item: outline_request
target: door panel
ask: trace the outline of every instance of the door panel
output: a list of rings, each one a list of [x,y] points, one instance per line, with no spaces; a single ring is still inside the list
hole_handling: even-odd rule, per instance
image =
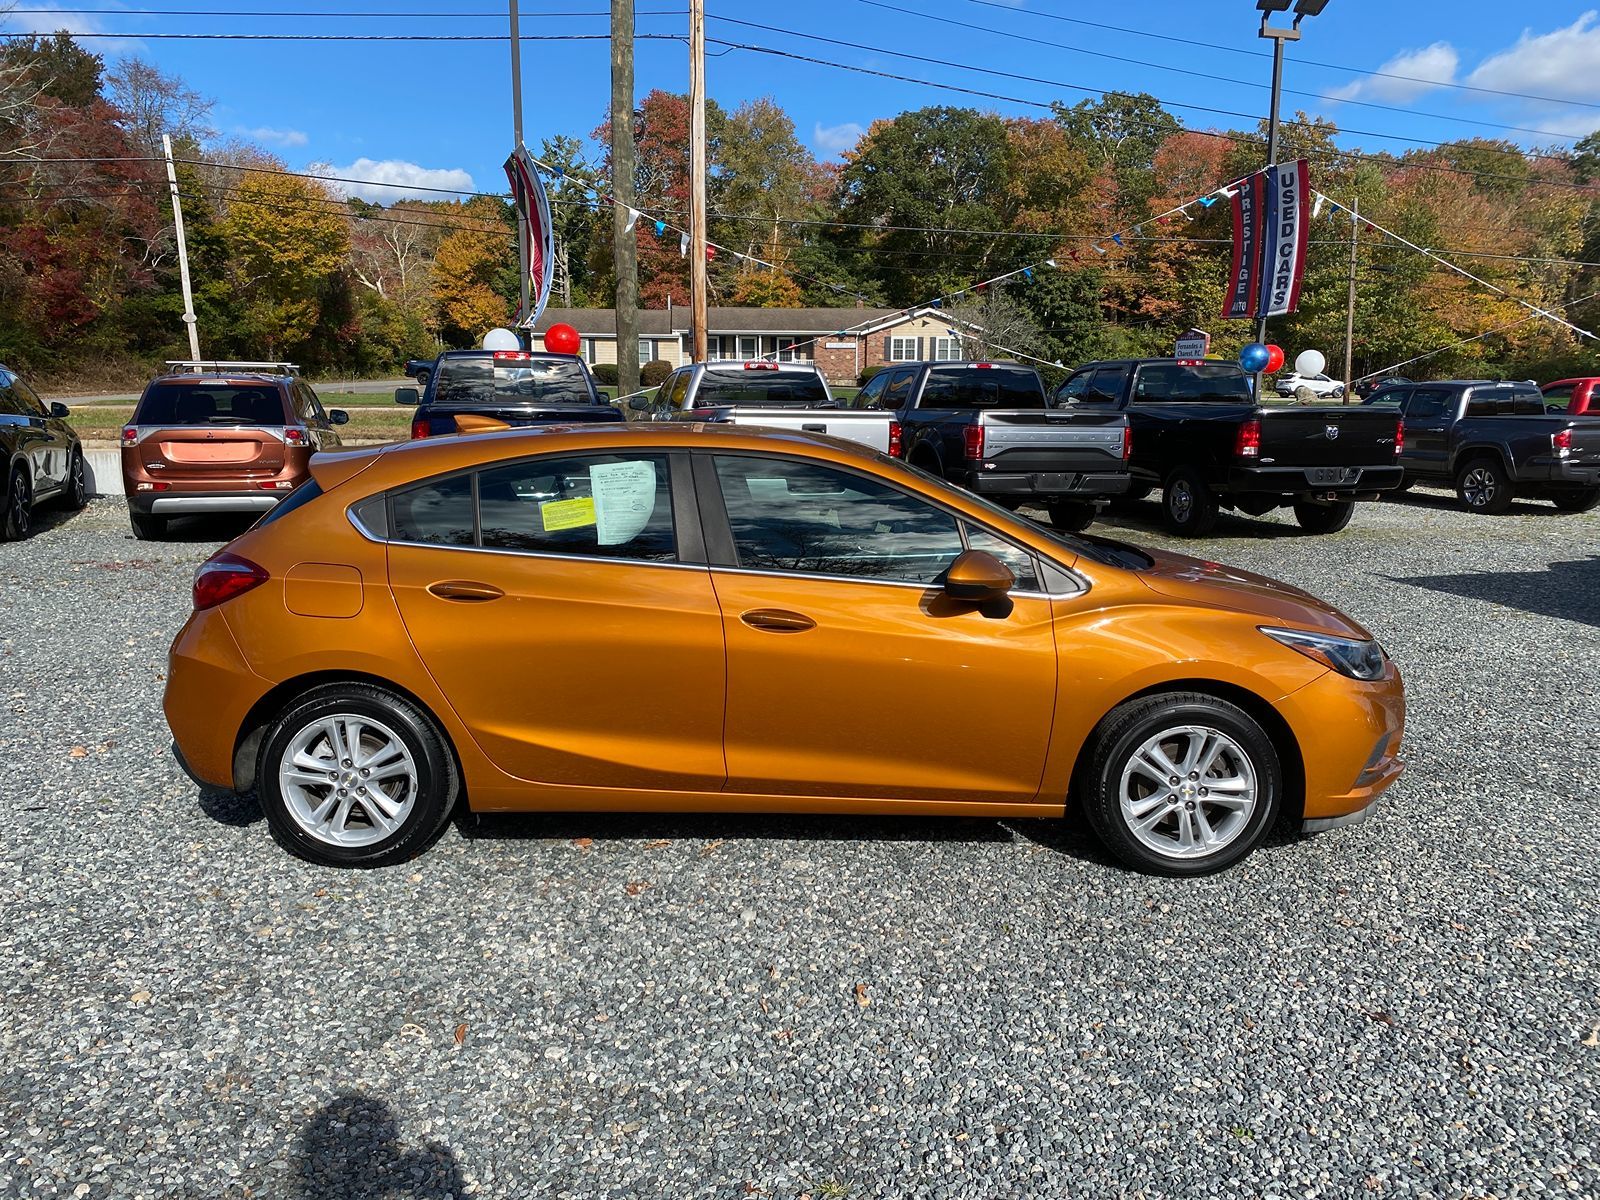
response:
[[[1414,388],[1404,402],[1405,447],[1400,463],[1411,472],[1433,475],[1448,475],[1450,454],[1449,439],[1453,405],[1458,397],[1448,389],[1423,387]]]
[[[725,687],[722,621],[707,568],[551,557],[391,543],[388,550],[390,582],[407,628],[425,664],[486,755],[508,774],[531,781],[597,787],[718,792],[726,779],[721,740]]]
[[[1056,694],[1056,659],[1049,601],[1018,597],[1007,616],[985,616],[970,606],[952,604],[936,589],[804,577],[713,571],[726,636],[728,665],[726,743],[729,791],[780,795],[1028,802],[1037,794],[1049,739]]]

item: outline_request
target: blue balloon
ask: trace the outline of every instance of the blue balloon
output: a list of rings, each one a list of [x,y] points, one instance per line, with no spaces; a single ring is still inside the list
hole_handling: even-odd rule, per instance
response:
[[[1244,346],[1239,353],[1239,360],[1241,367],[1247,371],[1254,372],[1264,370],[1270,358],[1269,350],[1263,343],[1253,342]]]

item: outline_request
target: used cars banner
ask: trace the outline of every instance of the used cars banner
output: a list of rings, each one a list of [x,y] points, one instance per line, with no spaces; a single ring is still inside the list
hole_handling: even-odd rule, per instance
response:
[[[1263,240],[1260,300],[1256,316],[1268,317],[1293,313],[1298,306],[1307,252],[1309,229],[1308,201],[1310,193],[1307,160],[1271,165],[1264,173],[1266,200]]]

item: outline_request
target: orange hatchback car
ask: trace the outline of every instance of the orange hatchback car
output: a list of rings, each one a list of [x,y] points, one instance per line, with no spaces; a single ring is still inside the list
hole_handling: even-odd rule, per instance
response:
[[[201,784],[258,793],[274,834],[289,851],[324,864],[375,865],[414,856],[438,834],[462,793],[473,811],[686,810],[1060,817],[1076,805],[1115,854],[1142,871],[1199,876],[1248,855],[1282,814],[1317,830],[1359,819],[1399,773],[1404,704],[1399,673],[1366,630],[1300,590],[1206,562],[1048,530],[896,461],[846,441],[718,426],[653,424],[511,431],[317,455],[309,482],[196,572],[193,614],[172,645],[165,709],[184,766]]]

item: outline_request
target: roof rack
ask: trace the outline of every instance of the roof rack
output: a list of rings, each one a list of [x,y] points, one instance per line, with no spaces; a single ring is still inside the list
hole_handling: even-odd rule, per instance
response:
[[[299,365],[287,362],[200,360],[167,360],[164,364],[169,373],[192,373],[243,372],[293,375],[299,371]]]

